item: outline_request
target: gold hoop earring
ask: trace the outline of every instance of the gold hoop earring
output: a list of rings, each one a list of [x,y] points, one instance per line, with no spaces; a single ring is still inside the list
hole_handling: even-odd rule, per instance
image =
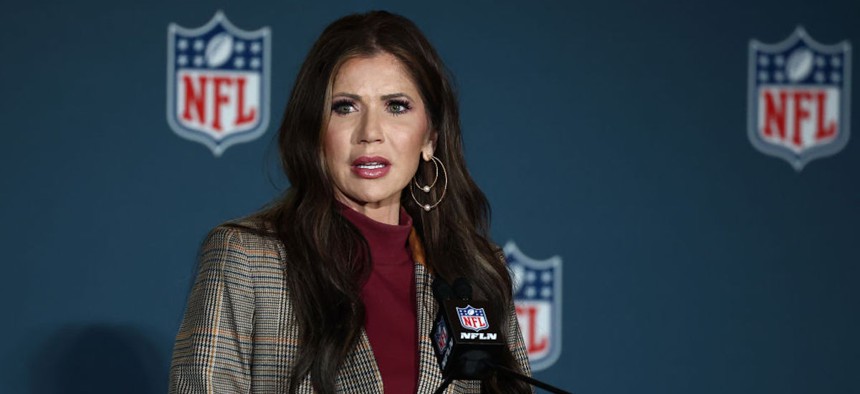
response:
[[[435,177],[432,183],[422,187],[414,176],[413,181],[410,185],[410,193],[414,202],[428,212],[439,205],[444,198],[447,190],[447,184],[448,182],[446,169],[442,161],[435,156],[430,157],[434,165],[435,171]],[[426,203],[421,203],[416,197],[414,190],[416,186],[425,193],[429,193],[436,184],[439,178],[439,169],[441,166],[443,184],[441,193],[438,200],[434,203],[430,204]]]
[[[434,169],[435,175],[433,181],[429,185],[421,186],[418,181],[414,176],[413,179],[413,184],[426,193],[429,193],[430,191],[435,185],[438,180],[439,174],[439,164],[436,163],[438,159],[434,156],[432,156],[431,160],[434,165]]]

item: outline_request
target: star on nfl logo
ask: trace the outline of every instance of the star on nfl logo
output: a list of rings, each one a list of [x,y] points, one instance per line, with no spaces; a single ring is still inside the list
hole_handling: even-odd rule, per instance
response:
[[[749,52],[748,135],[751,142],[760,152],[786,159],[798,172],[813,159],[832,155],[840,151],[847,143],[849,138],[850,58],[850,44],[846,42],[830,45],[823,45],[812,39],[802,27],[798,27],[786,40],[775,44],[767,44],[754,40],[750,42]]]
[[[484,308],[475,308],[468,304],[466,308],[455,307],[462,327],[477,332],[489,328],[485,313]]]
[[[218,11],[212,19],[203,26],[191,29],[170,23],[168,30],[167,105],[167,119],[171,129],[181,137],[207,145],[217,158],[229,147],[237,143],[250,141],[262,135],[268,126],[269,116],[271,37],[269,28],[265,27],[255,31],[244,31],[231,24],[223,13]]]
[[[513,274],[514,288],[514,296],[518,321],[524,338],[532,370],[537,371],[546,369],[556,362],[561,352],[561,329],[562,273],[561,258],[557,256],[541,261],[535,260],[522,253],[513,241],[509,241],[504,248],[505,257]]]

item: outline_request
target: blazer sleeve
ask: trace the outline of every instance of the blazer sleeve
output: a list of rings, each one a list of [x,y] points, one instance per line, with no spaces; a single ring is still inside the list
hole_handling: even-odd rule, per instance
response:
[[[530,365],[526,348],[522,333],[519,325],[515,307],[516,306],[512,303],[509,308],[509,326],[508,345],[515,359],[519,364],[523,375],[532,376]]]
[[[254,313],[254,297],[253,274],[247,247],[243,245],[242,233],[235,228],[219,227],[210,233],[201,250],[198,271],[175,343],[170,372],[169,393],[246,393],[250,391],[251,379],[252,347],[251,342]]]
[[[513,302],[509,305],[508,312],[508,345],[516,361],[519,363],[522,373],[528,376],[532,375],[526,347],[517,316],[515,304]],[[503,249],[495,244],[497,257],[507,266],[507,261]]]

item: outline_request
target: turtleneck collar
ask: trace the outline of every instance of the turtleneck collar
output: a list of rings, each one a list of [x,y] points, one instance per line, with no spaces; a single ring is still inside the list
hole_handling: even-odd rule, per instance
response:
[[[342,203],[338,202],[340,213],[356,226],[368,243],[371,254],[371,259],[374,265],[385,265],[411,263],[408,250],[408,240],[412,227],[412,219],[402,206],[400,210],[399,224],[391,225],[376,221],[350,208]],[[406,257],[404,261],[404,252]]]

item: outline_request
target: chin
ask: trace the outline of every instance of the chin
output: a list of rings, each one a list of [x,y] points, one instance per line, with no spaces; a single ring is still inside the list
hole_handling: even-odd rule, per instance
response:
[[[400,200],[400,195],[380,195],[371,193],[365,194],[355,195],[355,197],[351,199],[355,202],[361,205],[367,205],[376,206],[387,205],[393,203],[399,204]]]

